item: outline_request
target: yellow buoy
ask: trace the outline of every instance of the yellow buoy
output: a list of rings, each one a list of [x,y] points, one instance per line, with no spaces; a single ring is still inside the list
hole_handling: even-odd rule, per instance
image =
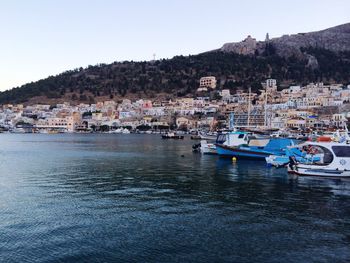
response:
[[[236,160],[236,157],[232,157],[232,162],[236,162],[237,158]]]

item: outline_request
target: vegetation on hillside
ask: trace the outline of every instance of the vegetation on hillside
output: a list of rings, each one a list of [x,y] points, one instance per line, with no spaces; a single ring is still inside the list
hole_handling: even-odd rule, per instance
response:
[[[307,66],[308,60],[294,57],[284,58],[275,54],[273,46],[267,46],[265,52],[251,56],[247,56],[216,51],[190,56],[177,56],[173,58],[149,62],[116,62],[107,65],[103,64],[67,71],[56,76],[51,76],[45,79],[30,83],[14,89],[0,93],[0,104],[25,102],[34,97],[41,96],[55,99],[68,96],[71,101],[90,102],[95,101],[96,97],[107,96],[111,99],[124,97],[134,93],[144,97],[153,98],[162,92],[170,97],[178,97],[194,95],[199,84],[200,77],[212,75],[218,78],[218,88],[227,88],[234,92],[236,89],[252,87],[253,92],[261,88],[260,82],[270,77],[277,79],[282,86],[294,83],[301,84],[320,81],[331,82],[350,83],[350,52],[336,53],[322,49],[311,48],[303,51],[313,56],[317,59],[319,67],[315,70]]]

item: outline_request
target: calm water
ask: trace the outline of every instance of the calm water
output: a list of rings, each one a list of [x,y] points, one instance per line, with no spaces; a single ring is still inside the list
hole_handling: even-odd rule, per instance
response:
[[[350,262],[350,182],[301,178],[292,181],[283,169],[268,169],[263,162],[243,161],[234,164],[229,160],[223,160],[213,156],[202,156],[191,152],[192,141],[163,141],[157,135],[22,135],[0,134],[0,262],[7,262],[283,262]]]

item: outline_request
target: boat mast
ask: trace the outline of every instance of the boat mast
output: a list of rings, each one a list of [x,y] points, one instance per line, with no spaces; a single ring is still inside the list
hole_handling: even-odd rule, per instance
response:
[[[251,87],[249,87],[249,91],[248,102],[248,115],[247,126],[250,127],[250,120],[251,104]]]
[[[265,92],[265,104],[264,106],[265,110],[264,123],[265,129],[267,126],[267,85],[266,83]]]

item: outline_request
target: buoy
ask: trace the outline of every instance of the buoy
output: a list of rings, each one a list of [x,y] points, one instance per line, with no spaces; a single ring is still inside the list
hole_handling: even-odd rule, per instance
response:
[[[236,157],[232,157],[232,162],[236,162],[237,158],[236,160]]]

